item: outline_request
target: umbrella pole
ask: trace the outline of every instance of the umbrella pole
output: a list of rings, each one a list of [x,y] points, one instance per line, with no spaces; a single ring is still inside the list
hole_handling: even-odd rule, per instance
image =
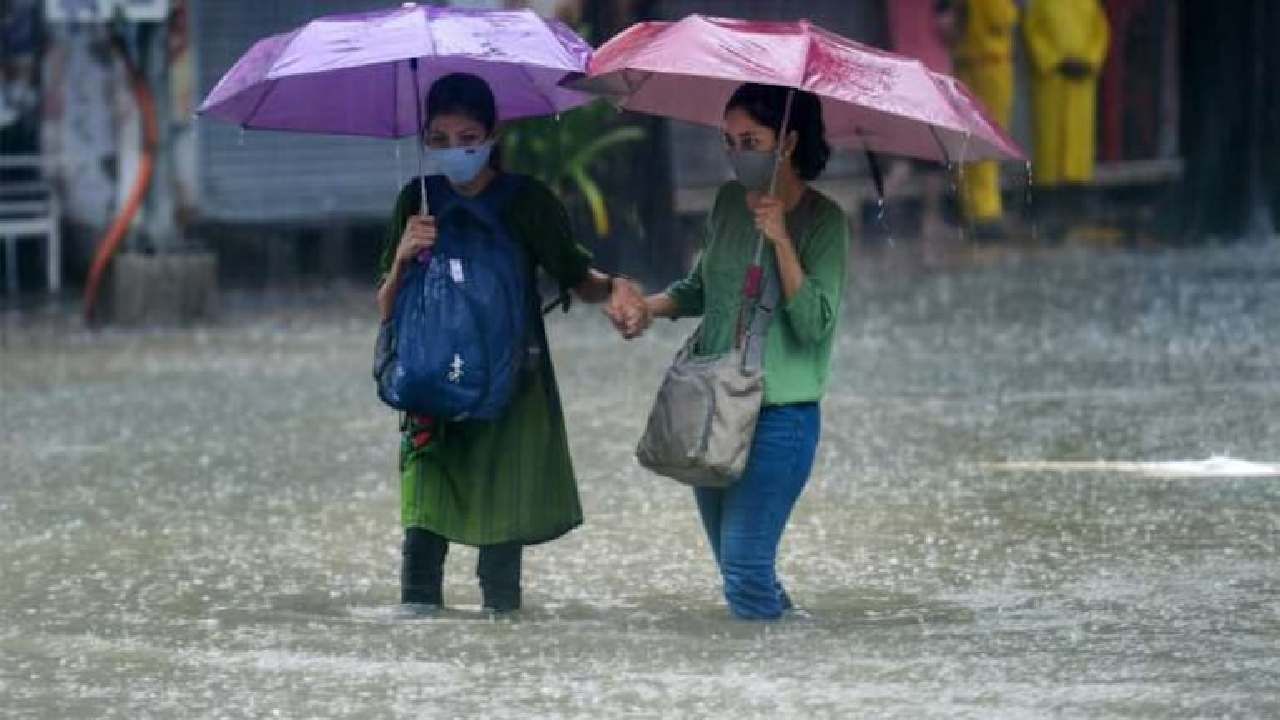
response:
[[[419,82],[419,75],[418,71],[419,61],[417,57],[409,59],[414,89],[415,114],[416,118],[415,143],[417,148],[418,166],[418,175],[420,194],[420,215],[429,215],[429,210],[425,181],[424,166],[423,125],[421,89]]]
[[[735,332],[735,349],[742,349],[747,323],[747,312],[754,312],[754,303],[749,301],[758,301],[761,295],[763,275],[762,260],[765,239],[763,231],[758,231],[754,261],[749,267],[745,276],[742,289],[744,300],[739,308]],[[789,87],[785,105],[783,120],[779,131],[777,146],[775,150],[775,162],[770,181],[769,194],[774,195],[776,191],[783,146],[788,132],[793,99],[796,90]]]
[[[782,156],[782,149],[788,133],[793,100],[795,93],[794,88],[789,88],[784,109],[784,114],[778,137],[778,143],[775,153],[775,163],[770,182],[769,195],[775,195]],[[762,232],[758,232],[754,263],[755,267],[761,264],[765,238]]]

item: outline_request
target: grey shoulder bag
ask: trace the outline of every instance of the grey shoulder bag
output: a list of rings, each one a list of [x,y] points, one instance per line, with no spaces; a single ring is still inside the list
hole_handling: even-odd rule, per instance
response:
[[[668,368],[637,449],[638,462],[654,472],[696,487],[728,487],[744,473],[764,395],[764,353],[769,328],[782,290],[775,257],[771,272],[763,273],[761,260],[765,244],[764,234],[757,234],[754,259],[743,281],[743,296],[732,349],[726,354],[703,358],[693,355],[703,327],[694,332]],[[794,89],[787,96],[779,138],[787,137]],[[771,194],[776,191],[780,147],[775,152],[773,174],[768,188]]]
[[[718,356],[697,356],[693,353],[702,334],[702,325],[688,339],[665,374],[636,452],[640,464],[656,473],[693,486],[727,487],[744,473],[764,394],[764,353],[769,329],[781,291],[776,262],[770,272],[762,273],[759,264],[748,270],[738,331],[732,350]],[[741,317],[751,318],[744,327]]]

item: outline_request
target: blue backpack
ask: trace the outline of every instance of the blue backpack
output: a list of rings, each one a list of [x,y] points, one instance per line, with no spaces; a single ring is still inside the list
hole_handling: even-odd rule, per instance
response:
[[[428,263],[411,262],[395,301],[393,315],[381,326],[375,351],[374,374],[380,399],[394,409],[450,421],[499,419],[516,392],[528,353],[531,318],[537,306],[527,255],[522,245],[510,237],[501,215],[523,178],[501,173],[477,198],[458,195],[442,176],[427,177],[426,186],[430,212],[436,219],[438,236]]]

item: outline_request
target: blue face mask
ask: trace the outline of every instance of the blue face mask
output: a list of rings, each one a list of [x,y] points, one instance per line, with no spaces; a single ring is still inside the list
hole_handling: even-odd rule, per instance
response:
[[[426,158],[429,166],[447,177],[449,181],[455,185],[464,185],[472,181],[489,162],[493,146],[492,141],[475,146],[447,148],[426,148]]]

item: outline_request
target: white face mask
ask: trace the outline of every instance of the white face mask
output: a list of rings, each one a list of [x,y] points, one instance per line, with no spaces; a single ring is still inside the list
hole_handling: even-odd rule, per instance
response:
[[[426,155],[428,166],[448,178],[450,182],[456,185],[464,185],[472,181],[489,162],[493,147],[493,142],[489,141],[475,146],[446,148],[427,148]]]

